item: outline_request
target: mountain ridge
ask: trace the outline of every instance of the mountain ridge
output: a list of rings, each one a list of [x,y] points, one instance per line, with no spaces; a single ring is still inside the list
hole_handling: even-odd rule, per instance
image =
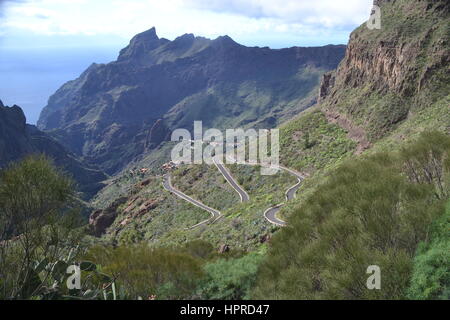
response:
[[[194,120],[203,120],[205,127],[225,128],[239,126],[274,127],[278,118],[287,117],[310,106],[323,73],[335,68],[344,55],[345,46],[334,46],[303,48],[293,48],[274,50],[268,48],[244,47],[225,35],[213,40],[186,34],[171,41],[159,38],[153,28],[146,32],[136,35],[121,52],[117,61],[104,65],[93,64],[77,79],[62,86],[49,100],[41,115],[38,125],[40,129],[51,133],[55,138],[65,142],[72,152],[89,160],[110,174],[117,173],[136,157],[159,145],[163,140],[154,139],[149,143],[147,138],[157,122],[162,121],[166,129],[173,130],[179,128],[192,129]]]

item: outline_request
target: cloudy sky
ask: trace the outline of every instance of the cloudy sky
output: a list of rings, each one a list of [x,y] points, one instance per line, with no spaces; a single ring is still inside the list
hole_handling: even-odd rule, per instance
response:
[[[0,34],[3,46],[47,46],[51,45],[114,44],[122,43],[137,33],[155,26],[159,35],[171,39],[185,33],[191,33],[212,38],[227,34],[243,44],[276,47],[284,47],[298,45],[321,45],[331,43],[346,43],[350,32],[368,18],[373,0],[163,0],[1,0]]]
[[[64,83],[78,77],[92,62],[105,63],[115,60],[120,49],[126,46],[133,35],[155,26],[159,36],[171,40],[186,33],[212,38],[227,34],[240,43],[249,46],[268,46],[274,48],[298,46],[319,46],[329,44],[346,44],[351,31],[368,19],[373,0],[0,0],[0,99],[7,105],[17,104],[23,108],[29,123],[36,123],[40,113],[51,95]]]

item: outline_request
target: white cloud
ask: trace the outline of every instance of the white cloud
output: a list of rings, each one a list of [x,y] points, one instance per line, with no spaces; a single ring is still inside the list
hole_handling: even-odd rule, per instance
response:
[[[333,39],[332,31],[340,35],[344,32],[348,33],[356,26],[364,22],[369,14],[372,0],[218,0],[50,0],[30,0],[22,2],[6,2],[6,15],[0,25],[0,29],[11,31],[23,30],[42,35],[114,35],[129,38],[135,34],[156,25],[159,34],[171,39],[186,32],[213,38],[226,34],[238,39],[247,39],[267,37],[275,39],[284,37],[312,39],[327,36]]]
[[[231,12],[257,18],[264,17],[277,18],[288,22],[303,23],[323,24],[328,27],[332,27],[353,24],[361,23],[366,16],[373,0],[317,0],[313,1],[309,0],[183,0],[184,6],[221,12]]]

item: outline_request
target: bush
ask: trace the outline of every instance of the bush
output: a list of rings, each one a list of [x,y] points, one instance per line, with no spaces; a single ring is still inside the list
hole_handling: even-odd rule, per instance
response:
[[[133,299],[155,297],[158,299],[171,299],[171,300],[191,298],[198,281],[203,275],[201,262],[190,255],[176,251],[172,249],[154,249],[150,248],[146,245],[142,244],[137,246],[122,247],[114,248],[97,246],[90,249],[86,257],[86,259],[94,262],[99,265],[103,272],[110,275],[117,280],[118,290],[122,298]]]
[[[445,134],[438,132],[427,132],[422,134],[418,141],[409,146],[402,149],[401,154],[401,159],[404,164],[405,171],[411,181],[416,183],[433,185],[435,188],[435,194],[438,199],[446,199],[450,196],[448,186],[450,183],[450,158],[449,154],[450,146],[450,139]]]
[[[208,260],[214,257],[215,255],[215,251],[213,246],[211,243],[201,240],[196,240],[186,243],[182,251],[196,258],[203,260]]]
[[[227,259],[220,259],[204,266],[206,277],[202,280],[197,292],[202,299],[215,300],[236,300],[249,299],[251,290],[256,281],[258,267],[262,259],[261,254],[252,253],[240,258]]]
[[[413,274],[410,287],[408,291],[408,298],[415,300],[431,299],[434,300],[439,299],[446,300],[450,300],[450,208],[450,201],[447,206],[446,214],[435,222],[432,228],[430,240],[421,244],[418,249],[418,253],[414,260]]]
[[[288,221],[289,227],[284,229],[274,237],[268,257],[262,265],[254,295],[257,299],[400,299],[405,298],[413,267],[413,258],[420,241],[426,239],[428,227],[435,218],[442,214],[442,207],[436,192],[436,179],[421,181],[411,181],[409,176],[404,174],[407,169],[407,161],[414,159],[417,153],[409,154],[404,150],[401,155],[390,153],[381,153],[365,158],[346,163],[330,174],[327,181],[316,190]],[[447,161],[449,149],[445,149],[448,144],[449,137],[434,140],[439,146],[431,145],[422,150],[422,154],[433,155],[421,162],[422,166],[432,159],[432,163],[441,163],[433,167],[446,171],[445,166],[441,164]],[[366,283],[369,276],[365,273],[370,265],[380,266],[382,271],[382,290],[368,290]],[[431,134],[424,134],[418,142],[410,146],[410,151],[419,146],[426,147],[423,143]],[[432,177],[443,177],[449,173],[437,172]],[[448,192],[449,184],[443,184],[443,193]],[[441,153],[434,153],[435,149],[445,150]]]
[[[73,182],[56,168],[45,156],[31,156],[19,162],[0,172],[0,298],[11,299],[19,299],[42,298],[53,285],[54,279],[51,267],[67,255],[70,248],[75,247],[84,233],[79,228],[81,221],[78,210],[69,210],[73,197]]]

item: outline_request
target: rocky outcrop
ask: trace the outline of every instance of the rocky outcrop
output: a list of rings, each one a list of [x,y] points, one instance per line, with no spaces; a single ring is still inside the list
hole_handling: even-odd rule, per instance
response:
[[[220,246],[218,252],[220,254],[224,254],[230,252],[231,249],[229,245],[225,244],[224,244]]]
[[[89,224],[91,228],[93,236],[99,237],[106,233],[107,229],[113,224],[116,219],[118,215],[118,208],[127,202],[128,198],[124,197],[118,199],[112,204],[107,208],[102,210],[97,210],[91,214],[89,220]]]
[[[322,80],[319,96],[319,101],[325,111],[346,119],[354,125],[367,131],[368,139],[373,140],[380,138],[408,118],[411,113],[427,107],[445,95],[445,90],[436,90],[449,82],[448,66],[450,62],[448,32],[448,21],[450,2],[446,1],[417,0],[407,1],[380,1],[374,3],[381,6],[382,20],[382,30],[369,30],[365,24],[352,33],[345,57],[334,74],[326,74]]]
[[[137,35],[131,40],[129,46],[122,50],[121,51],[117,61],[132,61],[138,64],[149,64],[151,63],[146,55],[148,53],[169,42],[168,40],[163,39],[159,39],[156,33],[156,29],[152,27],[152,29]]]
[[[158,206],[159,202],[158,200],[149,200],[145,202],[139,207],[139,210],[137,215],[140,216],[145,214],[149,211],[154,209]]]
[[[146,200],[138,196],[132,198],[126,197],[121,197],[115,201],[105,209],[100,209],[95,211],[90,215],[89,222],[92,235],[99,237],[107,233],[115,233],[119,231],[124,227],[128,225],[136,219],[144,216],[153,210],[157,208],[161,201],[161,199],[152,199]],[[121,207],[126,209],[120,209]]]
[[[335,82],[335,73],[333,72],[329,72],[331,73],[327,73],[323,76],[319,91],[319,97],[318,101],[319,103],[329,95],[334,86]]]
[[[270,242],[272,238],[271,234],[267,234],[260,237],[260,243],[263,244],[268,243]]]
[[[131,161],[155,148],[163,141],[167,140],[173,130],[180,128],[192,129],[194,120],[203,121],[204,128],[220,128],[230,122],[235,126],[276,126],[279,119],[284,115],[305,109],[309,106],[306,97],[317,88],[324,71],[334,69],[344,56],[346,46],[331,46],[312,48],[293,48],[278,50],[266,48],[251,48],[240,45],[227,36],[212,40],[187,34],[172,41],[160,39],[153,28],[134,37],[127,48],[122,50],[117,61],[104,65],[94,64],[77,79],[64,85],[51,97],[38,122],[38,127],[43,130],[50,131],[76,154],[93,162],[110,174],[118,173]]]
[[[150,178],[148,179],[147,179],[143,181],[140,184],[139,182],[139,187],[142,188],[143,188],[149,185],[153,180],[154,179]]]
[[[14,106],[10,108],[3,105],[3,104],[0,100],[0,168],[11,162],[20,159],[25,155],[30,154],[36,151],[32,144],[30,135],[28,134],[25,115],[20,107]]]

